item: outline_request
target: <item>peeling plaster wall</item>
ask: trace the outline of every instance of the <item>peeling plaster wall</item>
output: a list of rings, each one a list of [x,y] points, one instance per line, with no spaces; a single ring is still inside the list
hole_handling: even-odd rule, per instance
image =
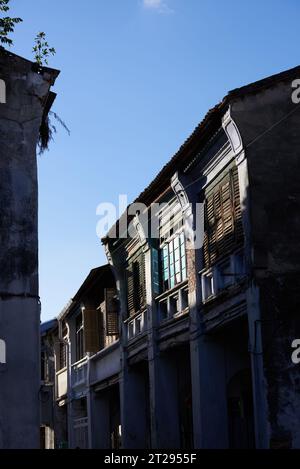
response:
[[[0,448],[39,448],[39,423],[40,345],[39,341],[40,307],[38,296],[38,238],[37,215],[38,203],[37,180],[36,147],[41,121],[49,90],[59,72],[45,68],[41,73],[34,72],[33,63],[0,49],[0,76],[6,83],[6,104],[0,104],[0,207],[1,211],[0,224],[0,337],[6,342],[7,362],[0,366]]]
[[[257,94],[250,94],[234,103],[232,107],[232,115],[239,128],[246,149],[249,177],[248,199],[250,208],[253,275],[252,279],[259,290],[261,320],[256,326],[262,330],[264,370],[267,385],[268,417],[270,429],[269,442],[270,447],[300,448],[300,367],[293,364],[291,360],[291,343],[296,338],[300,338],[300,198],[299,170],[300,148],[300,107],[293,103],[291,81],[278,84]]]

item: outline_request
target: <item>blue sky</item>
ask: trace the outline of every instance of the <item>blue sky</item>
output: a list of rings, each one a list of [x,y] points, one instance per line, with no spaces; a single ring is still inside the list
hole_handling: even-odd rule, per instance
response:
[[[56,47],[57,55],[50,59],[50,66],[62,70],[54,89],[58,94],[54,109],[72,130],[70,138],[61,128],[49,151],[39,158],[39,229],[40,251],[40,288],[43,321],[56,316],[77,290],[90,270],[106,261],[102,247],[96,233],[96,208],[100,202],[117,202],[119,194],[128,194],[129,202],[135,198],[176,151],[208,110],[218,102],[229,90],[299,64],[299,29],[300,5],[298,0],[144,0],[37,0],[12,0],[11,13],[22,17],[24,22],[16,28],[13,51],[28,58],[32,57],[31,52],[34,36],[39,31],[46,31],[50,45]]]

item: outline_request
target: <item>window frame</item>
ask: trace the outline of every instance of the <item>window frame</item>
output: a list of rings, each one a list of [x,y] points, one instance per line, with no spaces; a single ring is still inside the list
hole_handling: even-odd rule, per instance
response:
[[[85,355],[84,346],[84,326],[83,317],[83,313],[82,311],[76,316],[75,321],[75,327],[76,347],[76,363],[83,359]],[[78,328],[78,326],[79,321],[80,322],[80,326]]]
[[[184,230],[181,227],[180,231],[177,231],[160,246],[160,264],[161,288],[162,294],[174,288],[187,280],[187,259],[186,242]]]

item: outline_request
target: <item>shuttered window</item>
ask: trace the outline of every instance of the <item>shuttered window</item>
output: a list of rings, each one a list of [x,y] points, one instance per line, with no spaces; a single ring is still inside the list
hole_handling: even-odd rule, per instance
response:
[[[67,344],[64,342],[60,342],[60,352],[59,350],[60,356],[60,370],[65,368],[67,365]]]
[[[116,289],[105,289],[105,301],[106,323],[106,336],[115,336],[119,334],[119,321],[117,297],[117,293]]]
[[[242,243],[243,239],[240,199],[238,173],[237,167],[233,167],[228,171],[227,175],[218,182],[212,190],[208,190],[206,194],[205,207],[205,224],[204,247],[204,258],[205,266],[208,267],[214,263],[220,257],[229,253]]]
[[[83,320],[83,316],[81,312],[76,318],[76,361],[80,361],[84,356],[84,335]]]
[[[177,232],[181,230],[184,222],[183,221],[182,209],[181,206],[177,200],[177,198],[175,198],[171,201],[164,207],[159,215],[159,230],[160,244],[162,244],[166,241]]]
[[[84,353],[90,352],[91,353],[97,353],[100,349],[99,318],[98,320],[99,312],[95,309],[83,309],[84,333]]]
[[[132,257],[129,261],[127,271],[127,284],[128,306],[128,311],[130,317],[140,311],[146,304],[146,295],[145,272],[145,259],[143,251],[138,251],[140,252]]]

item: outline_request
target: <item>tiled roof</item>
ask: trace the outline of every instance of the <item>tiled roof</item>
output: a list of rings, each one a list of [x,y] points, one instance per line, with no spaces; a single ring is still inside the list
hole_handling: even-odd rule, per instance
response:
[[[221,125],[222,116],[227,107],[236,99],[249,94],[254,94],[264,89],[268,88],[277,83],[291,78],[297,76],[300,78],[300,66],[296,67],[268,77],[239,88],[232,90],[214,107],[208,111],[203,120],[202,120],[176,153],[138,197],[134,203],[142,203],[149,204],[167,188],[175,171],[181,169],[189,158],[193,156],[193,151],[197,145],[198,149],[203,141],[204,145],[207,140]],[[102,239],[104,243],[106,238]],[[113,226],[110,231],[113,230]]]
[[[202,121],[198,125],[192,133],[179,149],[178,151],[162,169],[149,185],[138,197],[134,202],[142,202],[147,203],[150,198],[152,198],[157,189],[160,190],[164,179],[172,177],[175,166],[176,168],[182,164],[189,158],[191,149],[195,144],[200,145],[201,141],[206,139],[208,133],[211,134],[211,130],[218,124],[220,125],[224,109],[235,99],[239,97],[257,92],[270,87],[274,84],[288,79],[297,75],[300,77],[300,66],[299,66],[271,76],[239,88],[230,91],[216,106],[209,110]]]

